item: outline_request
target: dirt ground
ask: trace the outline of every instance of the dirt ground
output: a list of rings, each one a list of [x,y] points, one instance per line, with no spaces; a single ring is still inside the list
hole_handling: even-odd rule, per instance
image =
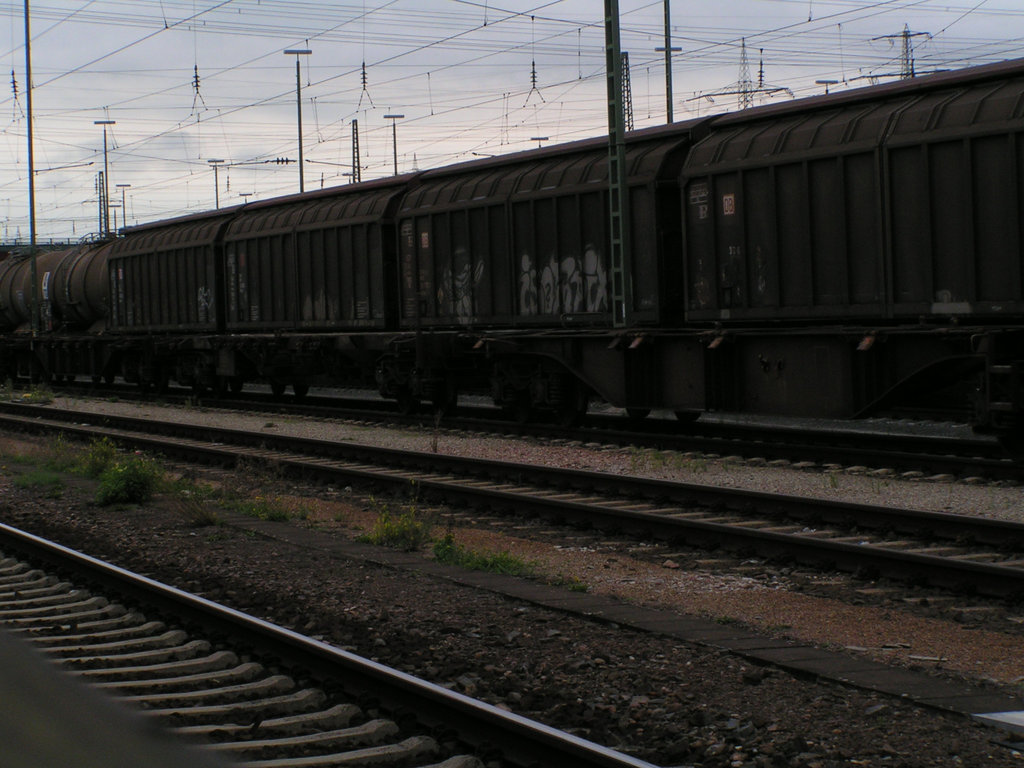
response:
[[[179,501],[164,496],[142,506],[96,507],[91,483],[69,479],[57,497],[14,484],[28,466],[0,458],[0,520],[346,648],[379,661],[661,765],[747,768],[866,766],[1024,766],[1021,754],[1006,745],[1006,735],[962,718],[925,710],[902,701],[826,683],[806,682],[772,669],[755,669],[730,654],[553,612],[409,571],[385,568],[363,561],[329,557],[223,525],[204,525]],[[551,579],[687,613],[717,616],[831,646],[895,647],[893,655],[942,658],[944,672],[992,678],[993,684],[1014,688],[1023,674],[1019,636],[901,613],[899,606],[854,606],[789,590],[784,580],[695,568],[692,562],[656,562],[631,555],[626,548],[558,545],[528,533],[531,522],[505,529],[475,526],[458,516],[447,527],[466,548],[514,552]],[[309,488],[246,476],[212,475],[196,469],[197,478],[235,486],[302,511],[301,518],[279,524],[308,526],[324,537],[354,537],[371,528],[382,504],[343,489]],[[20,439],[0,437],[0,456],[26,451]]]

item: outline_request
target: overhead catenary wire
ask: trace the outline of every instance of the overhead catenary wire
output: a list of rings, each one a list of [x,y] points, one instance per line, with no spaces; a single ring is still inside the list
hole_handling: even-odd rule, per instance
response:
[[[64,71],[41,69],[47,90],[62,88],[69,77],[88,78],[90,85],[76,89],[97,94],[93,107],[70,99],[52,102],[42,116],[48,127],[40,151],[53,153],[52,168],[95,157],[98,141],[73,129],[74,120],[91,120],[105,102],[118,119],[117,172],[128,174],[144,190],[173,190],[174,171],[157,182],[148,169],[158,163],[168,168],[198,160],[207,141],[211,152],[226,152],[229,141],[238,157],[267,157],[294,151],[294,131],[283,130],[274,115],[292,92],[284,81],[274,89],[276,66],[265,67],[288,43],[280,38],[319,40],[318,46],[361,42],[362,62],[336,58],[329,64],[307,62],[306,78],[314,111],[317,140],[325,144],[348,136],[347,121],[358,113],[363,60],[375,94],[419,112],[406,121],[410,155],[415,152],[422,166],[453,160],[472,152],[521,147],[524,134],[551,134],[563,140],[599,131],[605,106],[594,89],[600,78],[600,20],[559,15],[560,2],[534,2],[527,8],[507,2],[451,0],[444,14],[433,12],[423,3],[374,0],[334,4],[305,1],[261,0],[256,4],[194,0],[164,0],[156,10],[125,0],[91,0],[69,11],[54,0],[36,37],[62,34],[69,24],[127,32],[143,28],[123,45],[113,38],[109,49]],[[773,73],[784,67],[793,74],[779,84],[847,72],[883,71],[893,66],[891,52],[865,50],[859,25],[928,9],[929,0],[892,0],[870,3],[834,0],[825,14],[806,0],[779,0],[779,5],[802,6],[805,16],[756,30],[747,37],[770,50]],[[995,0],[966,4],[953,0],[935,38],[920,54],[918,61],[966,62],[1005,54],[1014,42],[975,34],[977,20],[1006,18],[1016,11]],[[675,38],[683,42],[687,72],[698,78],[723,66],[734,70],[739,37],[707,13]],[[177,70],[147,60],[129,76],[121,65],[123,58],[187,31],[194,47],[192,67],[170,84]],[[661,0],[637,3],[624,14],[623,30],[641,40],[656,37]],[[508,74],[510,63],[525,55],[537,80],[516,88],[487,86],[492,71]],[[381,168],[383,155],[374,143],[382,138],[382,127],[364,112],[366,154]],[[630,46],[634,73],[642,74],[655,59],[641,47]],[[166,142],[179,133],[192,154],[169,157]],[[232,40],[246,41],[229,56],[206,54],[215,34],[225,52],[232,50]],[[176,124],[190,107],[203,111],[202,126]],[[0,173],[19,170],[14,156],[0,163]],[[837,30],[841,39],[841,60],[836,65],[835,44]],[[517,106],[529,97],[528,115]],[[0,177],[0,187],[18,184]],[[187,198],[197,204],[197,186]],[[15,108],[14,92],[5,99]],[[172,117],[174,101],[182,111]]]

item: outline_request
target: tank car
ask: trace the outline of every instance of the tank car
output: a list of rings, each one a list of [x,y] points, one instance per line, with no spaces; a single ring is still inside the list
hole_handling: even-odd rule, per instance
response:
[[[0,263],[0,329],[5,335],[0,348],[0,378],[27,377],[32,379],[71,378],[81,375],[101,376],[110,354],[107,344],[101,340],[108,310],[108,284],[106,266],[107,244],[86,242],[69,249],[37,252],[35,298],[39,306],[38,337],[32,334],[32,303],[33,299],[31,258],[25,253],[10,256]]]

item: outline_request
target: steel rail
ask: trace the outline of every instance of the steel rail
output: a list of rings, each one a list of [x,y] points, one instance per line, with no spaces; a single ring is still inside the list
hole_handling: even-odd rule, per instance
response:
[[[69,422],[61,430],[88,436],[93,433],[90,424],[146,434],[121,437],[140,445],[166,450],[165,442],[148,440],[147,434],[210,441],[209,455],[231,461],[238,457],[234,452],[218,450],[218,446],[248,446],[382,466],[527,482],[551,487],[598,491],[632,498],[658,500],[739,510],[757,508],[760,514],[772,512],[828,522],[856,521],[858,525],[870,528],[884,528],[911,533],[926,527],[938,538],[973,539],[983,543],[1006,546],[1024,546],[1024,525],[1013,522],[943,513],[778,494],[632,476],[379,447],[359,443],[265,433],[144,418],[110,415],[0,402],[0,421],[31,430],[45,420]]]
[[[415,712],[420,723],[454,729],[465,742],[493,746],[517,763],[576,768],[654,768],[649,763],[498,708],[252,616],[126,570],[13,527],[0,523],[3,546],[13,548],[26,557],[71,571],[141,604],[200,625],[207,631],[226,634],[237,644],[251,644],[264,653],[279,656],[288,664],[309,671],[317,677],[337,681],[345,691],[368,692],[392,711]]]
[[[389,487],[398,492],[486,506],[497,505],[579,520],[598,527],[625,529],[665,540],[752,548],[767,557],[789,556],[810,564],[828,563],[842,570],[870,569],[905,578],[924,578],[946,588],[968,588],[996,595],[1024,594],[1024,568],[903,551],[866,543],[832,540],[805,533],[782,533],[734,520],[723,522],[682,515],[686,509],[702,508],[763,517],[769,516],[863,529],[877,529],[912,535],[925,531],[927,540],[974,541],[1006,552],[1024,549],[1024,525],[991,519],[810,498],[601,473],[398,450],[324,440],[123,417],[104,417],[43,409],[46,413],[103,422],[104,428],[0,414],[0,421],[30,429],[56,429],[86,437],[102,434],[142,449],[233,465],[241,458],[269,461],[298,476]],[[565,496],[564,489],[597,497],[585,501]],[[656,513],[643,507],[671,506]]]
[[[494,417],[495,408],[483,406],[462,406],[453,414],[444,415],[444,428],[504,432],[524,435],[625,444],[669,450],[753,456],[773,460],[830,462],[839,464],[893,467],[901,471],[917,471],[1024,481],[1024,464],[1013,461],[995,439],[976,436],[947,436],[882,433],[859,427],[858,422],[847,422],[845,428],[833,429],[783,424],[702,421],[684,425],[672,419],[649,418],[639,422],[620,416],[589,413],[583,426],[570,428],[547,424],[520,424]],[[254,407],[278,413],[300,414],[326,418],[370,418],[388,423],[434,425],[432,414],[400,415],[386,402],[363,399],[308,396],[299,401],[285,401],[258,393],[246,393],[243,399],[217,398],[216,408],[228,410],[250,410]],[[143,400],[147,399],[133,388],[124,387],[121,397]],[[170,402],[194,400],[194,394],[168,395]]]

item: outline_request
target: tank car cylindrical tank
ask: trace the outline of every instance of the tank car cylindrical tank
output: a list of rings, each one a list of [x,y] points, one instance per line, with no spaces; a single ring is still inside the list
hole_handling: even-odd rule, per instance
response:
[[[110,249],[110,243],[84,245],[67,252],[55,269],[50,284],[50,297],[56,306],[57,314],[64,323],[72,326],[85,327],[108,316],[109,281],[107,274],[107,259]]]
[[[31,278],[31,258],[26,255],[18,257],[0,274],[0,317],[6,329],[31,324],[32,283]],[[40,306],[41,328],[46,329],[52,326],[52,320],[50,300],[50,283],[53,270],[68,251],[41,251],[36,253],[37,297]]]
[[[77,327],[84,327],[107,315],[107,299],[109,291],[106,269],[107,244],[87,244],[64,250],[36,252],[37,298],[40,310],[40,326],[42,330],[51,330],[61,324]],[[31,324],[32,283],[31,278],[31,260],[27,255],[11,256],[0,263],[0,329],[8,330]]]
[[[18,319],[14,312],[12,295],[13,285],[13,279],[21,260],[19,256],[9,255],[0,261],[0,330],[8,330],[18,325]]]

